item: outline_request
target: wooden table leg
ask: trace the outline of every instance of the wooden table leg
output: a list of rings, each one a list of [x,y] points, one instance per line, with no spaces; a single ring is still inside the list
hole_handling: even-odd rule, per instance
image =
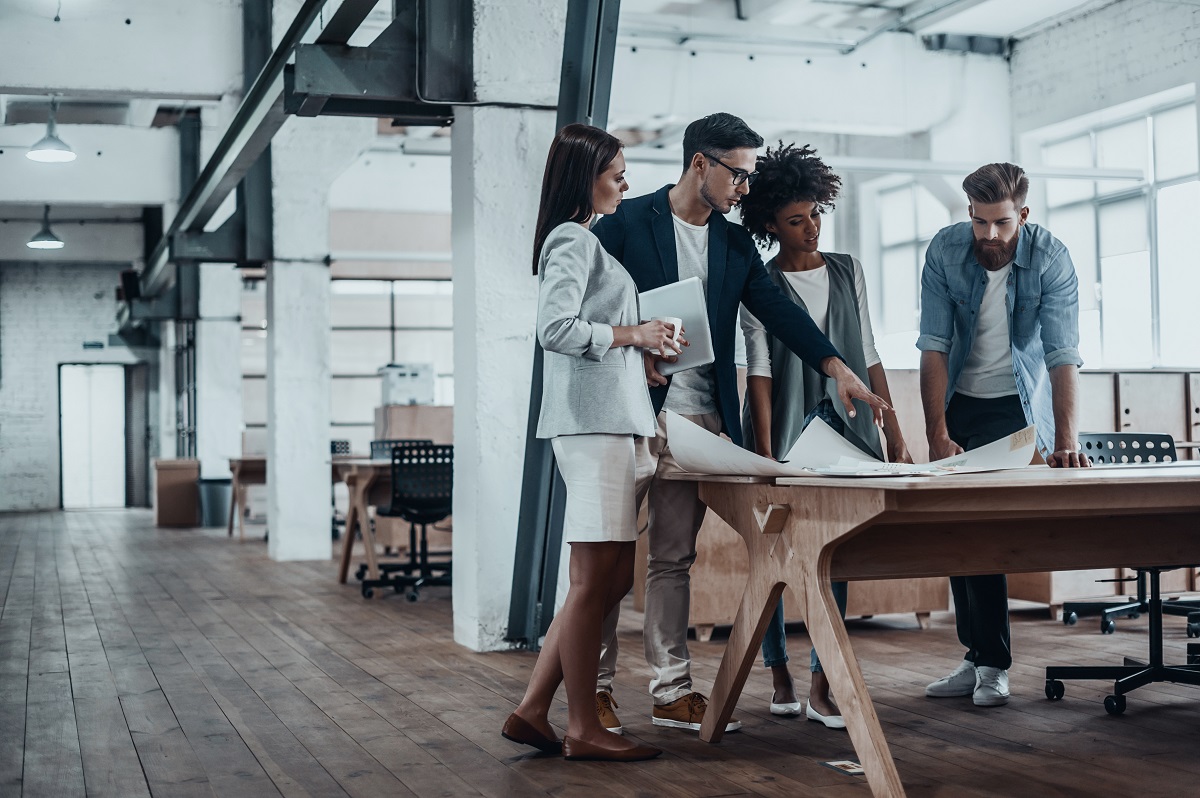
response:
[[[228,524],[228,537],[232,537],[235,512],[238,504],[237,498],[239,487],[239,481],[236,471],[233,475]]]
[[[359,522],[367,563],[368,575],[370,579],[378,579],[380,575],[377,559],[376,548],[376,542],[369,515],[367,501],[371,484],[374,479],[363,480],[358,496],[359,508],[358,512]]]
[[[351,474],[344,478],[351,496],[347,513],[343,546],[338,573],[338,582],[344,585],[347,581],[349,568],[352,558],[352,553],[355,537],[355,525],[358,520],[358,507],[355,495],[355,484],[357,480],[355,475]]]
[[[246,512],[247,494],[247,487],[239,485],[237,493],[238,509],[238,519],[239,542],[244,542],[245,538],[244,525]]]
[[[790,511],[787,506],[762,503],[762,510],[746,506],[744,498],[729,490],[704,485],[704,500],[742,536],[748,550],[750,567],[747,581],[700,731],[700,738],[707,742],[718,742],[723,735],[750,670],[753,666],[768,624],[786,585],[783,566],[791,559],[791,547],[781,533]]]
[[[847,727],[853,745],[875,798],[902,798],[905,792],[844,625],[832,593],[829,566],[833,547],[827,546],[817,561],[799,562],[798,567],[803,573],[805,601],[804,613],[805,623]]]
[[[745,588],[713,688],[700,732],[700,739],[712,743],[719,742],[732,715],[747,677],[756,660],[766,628],[782,595],[785,584],[766,573],[752,574]]]

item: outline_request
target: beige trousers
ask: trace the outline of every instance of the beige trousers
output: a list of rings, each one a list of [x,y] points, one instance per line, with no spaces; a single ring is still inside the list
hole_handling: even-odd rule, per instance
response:
[[[637,499],[639,508],[643,499],[648,501],[648,545],[649,551],[644,620],[644,645],[646,660],[656,674],[648,687],[656,705],[668,704],[691,691],[690,658],[687,645],[690,605],[690,569],[696,558],[696,538],[707,508],[698,498],[698,482],[664,480],[664,476],[681,470],[670,451],[664,416],[660,412],[656,437],[637,439]],[[616,670],[618,648],[616,632],[620,609],[619,604],[604,621],[597,689],[611,692]],[[720,430],[720,416],[715,413],[684,417],[716,435]]]

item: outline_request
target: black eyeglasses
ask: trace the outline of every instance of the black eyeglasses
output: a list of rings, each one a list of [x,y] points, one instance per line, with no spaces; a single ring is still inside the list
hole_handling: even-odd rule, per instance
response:
[[[705,157],[724,167],[733,174],[733,185],[738,186],[745,184],[753,184],[754,180],[758,177],[759,172],[748,172],[730,166],[714,156],[705,153]]]

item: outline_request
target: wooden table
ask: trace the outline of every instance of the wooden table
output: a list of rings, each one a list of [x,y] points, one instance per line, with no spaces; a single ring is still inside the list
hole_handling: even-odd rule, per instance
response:
[[[267,481],[267,457],[259,455],[230,459],[230,468],[232,476],[232,487],[228,527],[228,536],[232,537],[235,513],[238,520],[239,540],[244,542],[244,521],[246,505],[246,490],[251,485],[265,485]],[[333,483],[341,481],[337,465],[341,462],[355,459],[355,456],[335,455],[332,459],[331,479]]]
[[[1200,465],[1183,462],[1168,466],[1054,471],[1043,466],[984,474],[892,479],[781,478],[773,482],[751,478],[680,475],[676,478],[700,481],[700,498],[742,536],[749,553],[749,577],[716,680],[700,735],[707,742],[718,742],[731,715],[784,586],[789,583],[803,599],[803,615],[874,796],[904,796],[904,789],[830,589],[831,580],[878,579],[1120,567],[1184,566],[1200,562]],[[1141,525],[1145,533],[1130,535],[1132,525]]]
[[[352,458],[336,458],[334,466],[340,480],[346,483],[350,493],[350,502],[347,514],[342,554],[339,562],[338,579],[340,584],[346,584],[355,537],[355,523],[360,527],[366,557],[368,578],[374,580],[380,577],[376,551],[376,543],[368,511],[369,506],[390,503],[392,460],[386,459]]]
[[[267,458],[263,456],[246,456],[241,458],[230,459],[230,468],[232,476],[232,487],[228,527],[228,536],[232,537],[235,513],[238,521],[239,541],[244,541],[244,522],[246,503],[246,489],[252,485],[265,485],[267,476]]]

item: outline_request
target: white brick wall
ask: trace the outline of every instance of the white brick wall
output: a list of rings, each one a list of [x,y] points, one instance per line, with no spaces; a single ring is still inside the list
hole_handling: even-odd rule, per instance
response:
[[[1076,18],[1072,18],[1016,44],[1011,63],[1011,78],[1014,133],[1021,133],[1200,80],[1200,5],[1152,0],[1121,0]]]
[[[0,511],[50,509],[60,506],[59,467],[59,410],[58,365],[64,363],[132,363],[138,360],[129,349],[107,346],[109,332],[115,329],[115,290],[121,265],[42,264],[5,262],[0,268]],[[104,350],[83,350],[83,341],[104,341]]]

